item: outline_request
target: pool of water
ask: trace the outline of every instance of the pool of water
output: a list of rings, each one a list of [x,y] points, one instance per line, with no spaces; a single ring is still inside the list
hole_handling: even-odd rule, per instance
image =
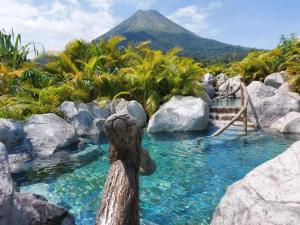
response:
[[[288,138],[272,136],[261,132],[253,132],[246,136],[239,130],[229,130],[217,138],[204,138],[216,129],[211,127],[207,133],[185,133],[163,134],[152,136],[144,134],[143,144],[150,152],[157,164],[157,171],[151,177],[142,177],[140,182],[141,188],[140,200],[141,204],[141,217],[144,224],[179,225],[188,224],[192,225],[209,224],[214,210],[224,193],[227,186],[241,178],[252,169],[279,154],[289,146],[294,140]],[[65,165],[60,165],[60,169],[56,170],[52,168],[49,173],[37,171],[23,175],[27,178],[19,180],[20,190],[26,192],[31,192],[42,195],[47,198],[50,202],[57,203],[69,209],[75,216],[77,225],[94,225],[96,212],[108,171],[107,149],[108,143],[102,143],[101,146],[86,145],[82,152],[97,152],[102,154],[94,154],[93,160],[88,156],[88,163],[77,165],[73,162]]]

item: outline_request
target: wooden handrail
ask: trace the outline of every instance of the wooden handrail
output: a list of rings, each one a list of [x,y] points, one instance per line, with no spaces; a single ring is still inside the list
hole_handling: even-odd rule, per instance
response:
[[[212,100],[212,101],[216,101],[227,97],[232,95],[239,91],[241,89],[240,85],[236,90],[226,95],[217,97],[213,99]],[[222,94],[224,91],[220,94],[222,95]]]
[[[220,96],[222,96],[227,90],[227,88],[228,90],[230,86],[230,82],[228,81],[225,88],[224,89],[221,93]],[[218,88],[219,90],[219,87]]]
[[[245,84],[241,81],[240,86],[241,87],[242,97],[245,92],[245,99],[244,101],[242,100],[244,103],[243,107],[241,109],[238,113],[229,123],[222,127],[210,136],[214,137],[220,135],[222,133],[231,125],[237,120],[238,120],[243,113],[246,117],[248,103],[249,101],[249,96],[246,86],[245,88]],[[247,129],[247,117],[245,120],[245,129]]]
[[[228,79],[225,79],[220,85],[216,85],[216,88],[218,88],[223,85],[227,80],[228,82]]]

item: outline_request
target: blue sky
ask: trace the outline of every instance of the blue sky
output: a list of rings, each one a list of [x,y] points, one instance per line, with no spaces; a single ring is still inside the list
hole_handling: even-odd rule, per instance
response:
[[[25,41],[31,41],[42,43],[47,50],[61,50],[66,43],[72,39],[81,38],[87,40],[91,40],[112,28],[123,20],[130,16],[138,9],[156,9],[169,18],[188,29],[189,29],[203,37],[206,37],[229,43],[252,47],[271,49],[276,46],[281,34],[288,34],[293,32],[300,35],[300,16],[298,15],[300,7],[300,0],[294,0],[177,0],[51,0],[0,0],[0,27],[7,30],[12,28],[17,32],[22,34]]]

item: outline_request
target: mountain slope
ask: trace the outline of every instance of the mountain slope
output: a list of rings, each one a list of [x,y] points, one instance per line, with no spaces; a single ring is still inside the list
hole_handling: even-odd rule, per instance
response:
[[[187,30],[160,14],[158,11],[152,10],[147,11],[139,10],[136,13],[113,29],[94,40],[102,39],[107,39],[112,36],[117,35],[125,36],[127,40],[121,44],[125,45],[129,42],[137,42],[151,40],[151,48],[160,49],[164,51],[174,47],[178,47],[183,48],[182,55],[196,58],[203,61],[216,62],[220,61],[225,62],[229,62],[243,58],[246,55],[254,49],[222,43],[215,40],[203,38],[190,31]]]

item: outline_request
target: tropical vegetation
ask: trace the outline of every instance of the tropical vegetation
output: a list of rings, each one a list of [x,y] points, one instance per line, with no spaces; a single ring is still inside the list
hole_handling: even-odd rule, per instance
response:
[[[207,73],[218,74],[222,72],[232,76],[240,74],[244,77],[247,83],[256,80],[263,81],[268,74],[285,70],[291,87],[295,92],[300,92],[300,43],[294,35],[288,37],[282,36],[279,45],[271,51],[257,51],[249,53],[244,59],[227,65],[222,63],[205,65],[198,62],[191,58],[179,56],[181,49],[174,48],[164,53],[159,50],[154,50],[149,47],[151,42],[131,43],[126,47],[118,45],[126,39],[121,36],[115,36],[107,40],[100,39],[96,42],[88,42],[81,40],[75,40],[68,43],[63,51],[58,53],[44,53],[38,56],[34,43],[29,43],[22,45],[21,36],[15,35],[13,31],[7,33],[3,30],[0,34],[0,117],[11,118],[23,120],[33,114],[52,112],[57,112],[60,104],[65,100],[86,102],[95,101],[101,104],[113,99],[122,98],[129,100],[136,100],[142,104],[149,117],[155,112],[159,106],[168,100],[174,95],[188,95],[199,96],[206,100],[205,88],[200,84],[203,74]],[[28,55],[32,53],[36,55],[35,60],[29,60]]]
[[[102,39],[95,43],[89,43],[82,40],[75,40],[67,44],[63,52],[49,55],[44,54],[31,61],[27,59],[32,44],[21,45],[21,39],[19,35],[15,38],[13,32],[9,33],[2,32],[0,38],[0,111],[0,117],[19,119],[24,119],[33,114],[56,112],[60,104],[65,100],[88,102],[96,100],[100,103],[109,99],[119,98],[132,99],[136,100],[142,104],[150,117],[157,110],[158,106],[168,100],[174,95],[186,95],[205,96],[203,87],[196,82],[204,71],[200,64],[189,58],[177,56],[181,49],[174,48],[166,53],[158,50],[149,49],[149,42],[144,42],[137,44],[131,44],[126,47],[118,47],[119,43],[125,39],[121,36],[115,36],[106,41]]]
[[[249,83],[254,80],[263,81],[267,75],[275,72],[286,71],[286,79],[288,79],[290,85],[292,90],[300,93],[300,43],[296,36],[297,35],[292,34],[288,37],[282,35],[279,43],[277,47],[270,51],[251,52],[242,60],[238,62],[232,63],[232,65],[223,71],[229,74],[241,74],[245,79],[247,83]]]

